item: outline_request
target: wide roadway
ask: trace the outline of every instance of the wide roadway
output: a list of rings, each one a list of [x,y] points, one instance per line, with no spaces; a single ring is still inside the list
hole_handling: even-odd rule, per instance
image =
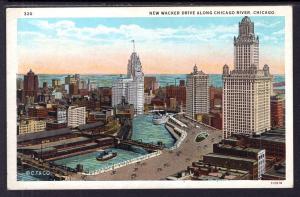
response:
[[[220,130],[217,130],[199,123],[195,123],[181,115],[176,115],[176,118],[187,125],[189,127],[184,129],[187,133],[187,136],[184,140],[180,147],[172,151],[163,150],[161,155],[156,157],[152,158],[136,163],[132,164],[119,168],[114,171],[105,172],[97,175],[87,176],[82,176],[78,174],[72,176],[70,180],[98,180],[96,181],[105,180],[160,180],[164,179],[169,176],[181,171],[187,169],[188,166],[191,166],[192,162],[202,159],[203,155],[207,154],[212,152],[213,143],[218,143],[222,138],[222,134]],[[200,132],[206,132],[210,135],[206,139],[200,142],[196,142],[195,139]]]

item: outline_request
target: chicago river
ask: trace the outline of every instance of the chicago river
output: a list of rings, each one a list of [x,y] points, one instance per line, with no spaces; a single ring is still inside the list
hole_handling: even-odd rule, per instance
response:
[[[218,143],[221,139],[221,133],[220,131],[200,123],[196,123],[186,118],[181,115],[175,115],[176,118],[183,123],[187,125],[187,128],[182,128],[187,134],[186,138],[184,139],[179,147],[173,150],[164,149],[160,155],[149,159],[134,163],[130,164],[120,168],[95,175],[86,176],[78,174],[74,174],[70,176],[70,180],[139,180],[158,180],[163,179],[180,171],[185,169],[192,164],[192,162],[202,159],[202,156],[208,153],[212,152],[212,143]],[[204,140],[200,142],[195,141],[196,137],[202,132],[208,133],[208,137]]]

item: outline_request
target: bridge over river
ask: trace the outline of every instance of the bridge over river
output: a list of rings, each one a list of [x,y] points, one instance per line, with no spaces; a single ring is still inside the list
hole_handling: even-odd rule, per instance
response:
[[[124,145],[135,146],[140,147],[148,151],[162,150],[163,148],[163,146],[153,144],[149,143],[144,143],[146,142],[139,141],[128,139],[124,140],[120,140],[120,143],[118,144]]]

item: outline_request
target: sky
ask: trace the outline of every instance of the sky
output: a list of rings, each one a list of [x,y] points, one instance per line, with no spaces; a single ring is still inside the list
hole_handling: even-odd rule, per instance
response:
[[[18,51],[18,74],[27,73],[30,69],[39,74],[70,74],[74,73],[87,74],[122,74],[127,72],[127,64],[129,57],[133,50],[133,45],[131,40],[135,40],[135,49],[141,60],[144,74],[186,74],[191,72],[195,64],[207,74],[221,74],[222,66],[227,63],[233,69],[233,37],[238,35],[238,24],[243,17],[162,17],[158,18],[144,17],[136,18],[26,18],[18,19],[18,37],[17,41]],[[265,64],[269,65],[272,74],[284,74],[284,17],[276,16],[253,17],[253,16],[249,18],[254,22],[255,32],[259,37],[260,45],[260,69]]]

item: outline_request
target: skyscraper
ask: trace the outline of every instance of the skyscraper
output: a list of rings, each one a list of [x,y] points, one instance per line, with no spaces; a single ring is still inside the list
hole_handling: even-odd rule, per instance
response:
[[[223,68],[223,137],[226,138],[233,133],[248,134],[260,134],[270,129],[270,99],[272,87],[271,85],[272,77],[269,72],[269,66],[265,64],[262,70],[259,69],[259,38],[255,36],[254,29],[254,24],[246,15],[239,24],[239,33],[238,38],[234,37],[234,69],[230,72],[228,65],[225,64]]]
[[[187,75],[186,92],[186,115],[194,119],[196,114],[207,114],[209,111],[209,102],[208,75],[203,72],[198,70],[197,66],[195,65],[191,74]]]
[[[142,66],[139,57],[135,51],[134,40],[133,42],[133,47],[134,45],[133,51],[128,61],[127,70],[127,78],[123,78],[121,77],[116,80],[113,82],[112,91],[112,106],[114,107],[119,104],[120,104],[123,96],[124,96],[128,103],[134,105],[134,108],[135,114],[143,114],[144,108],[144,74],[142,71]]]
[[[39,87],[38,76],[33,73],[31,69],[30,70],[27,74],[27,75],[24,76],[24,92],[25,96],[34,97],[38,96],[37,95],[37,94]]]

